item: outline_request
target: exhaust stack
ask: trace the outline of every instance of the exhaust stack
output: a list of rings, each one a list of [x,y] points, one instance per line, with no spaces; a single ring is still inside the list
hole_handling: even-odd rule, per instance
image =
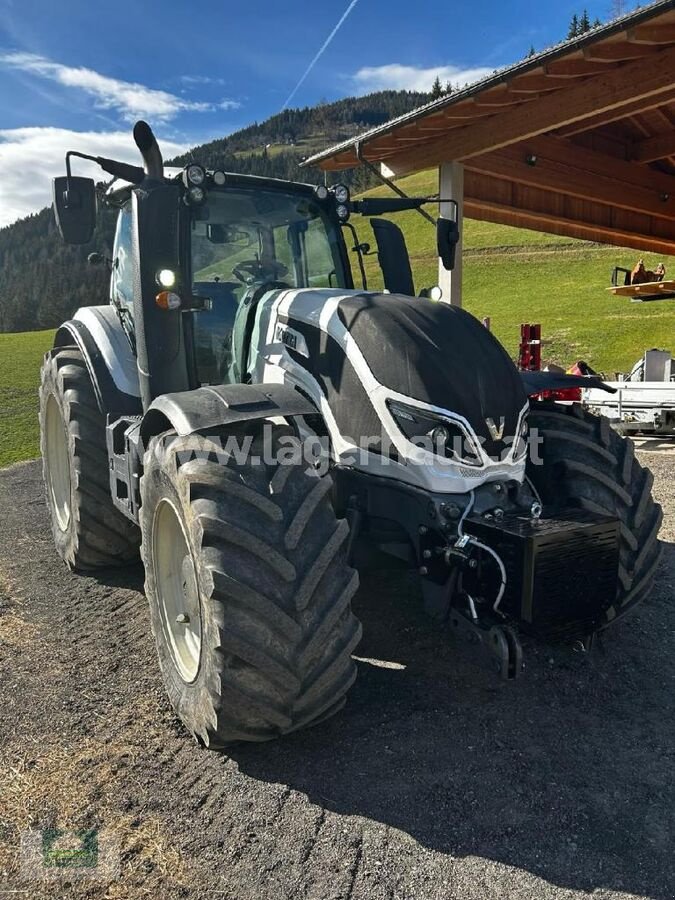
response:
[[[133,131],[134,139],[143,159],[146,176],[151,179],[161,181],[164,176],[162,155],[158,144],[150,126],[144,120],[139,120],[135,125]]]

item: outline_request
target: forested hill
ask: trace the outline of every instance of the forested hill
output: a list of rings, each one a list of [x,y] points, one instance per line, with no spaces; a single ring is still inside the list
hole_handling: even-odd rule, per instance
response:
[[[86,258],[93,249],[110,254],[115,216],[109,211],[101,215],[94,239],[90,245],[76,247],[65,245],[57,234],[51,210],[45,209],[0,230],[0,332],[33,330],[57,326],[80,306],[107,302],[107,274],[103,267],[88,267]],[[168,162],[180,166],[193,159],[210,168],[295,180],[317,181],[324,176],[318,171],[297,168],[301,159],[328,145],[343,140],[421,105],[430,99],[430,94],[404,91],[387,91],[306,108],[286,110],[261,123],[256,123],[225,138],[194,148],[189,153]],[[358,190],[370,186],[361,170],[340,172],[340,179]]]

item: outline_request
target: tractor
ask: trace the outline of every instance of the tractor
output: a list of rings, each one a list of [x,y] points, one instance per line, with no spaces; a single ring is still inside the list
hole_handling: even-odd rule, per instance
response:
[[[266,741],[325,719],[341,708],[357,674],[353,656],[362,628],[351,608],[360,568],[383,553],[418,572],[421,601],[431,617],[474,642],[485,661],[507,679],[523,669],[522,634],[547,642],[583,642],[620,619],[649,593],[658,563],[661,510],[651,497],[652,475],[634,459],[633,445],[579,405],[541,402],[542,392],[603,385],[599,379],[518,370],[501,344],[477,319],[427,290],[416,296],[402,229],[382,215],[422,207],[430,198],[352,198],[346,185],[318,186],[209,170],[194,162],[169,175],[151,127],[140,121],[133,127],[142,167],[68,151],[65,176],[54,178],[52,203],[62,239],[80,246],[91,241],[99,205],[118,210],[108,303],[80,309],[58,329],[42,368],[40,395],[41,446],[47,503],[57,551],[70,568],[83,573],[142,561],[152,628],[165,687],[176,713],[200,744],[217,749],[239,741]],[[445,269],[453,268],[459,229],[453,216],[436,221],[436,247]],[[113,180],[103,184],[71,173],[73,158],[93,159]],[[376,257],[386,289],[368,290],[363,255]],[[369,216],[378,250],[358,241],[352,220]],[[364,280],[355,288],[351,261]]]

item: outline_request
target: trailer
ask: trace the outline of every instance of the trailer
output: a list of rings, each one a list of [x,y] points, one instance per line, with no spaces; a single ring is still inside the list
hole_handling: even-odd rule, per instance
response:
[[[670,351],[652,349],[646,352],[629,373],[612,382],[606,382],[617,391],[612,395],[593,387],[583,391],[583,403],[592,412],[609,418],[613,428],[623,434],[645,434],[675,437],[675,362]]]

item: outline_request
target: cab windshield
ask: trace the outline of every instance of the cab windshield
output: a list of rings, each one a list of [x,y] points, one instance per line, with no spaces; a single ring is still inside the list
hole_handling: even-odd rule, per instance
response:
[[[211,300],[209,310],[194,314],[194,331],[197,367],[200,383],[219,383],[232,379],[232,330],[239,305],[245,297],[269,285],[270,289],[295,288],[343,288],[348,286],[336,226],[312,197],[281,191],[238,187],[221,191],[210,190],[206,205],[193,209],[190,242],[192,293]]]
[[[270,281],[289,287],[346,287],[341,257],[334,226],[321,209],[311,198],[278,191],[266,191],[258,189],[234,189],[220,192],[211,191],[205,206],[196,209],[192,223],[191,252],[193,286],[198,290],[203,284],[228,283],[236,295],[241,296],[249,286]]]

